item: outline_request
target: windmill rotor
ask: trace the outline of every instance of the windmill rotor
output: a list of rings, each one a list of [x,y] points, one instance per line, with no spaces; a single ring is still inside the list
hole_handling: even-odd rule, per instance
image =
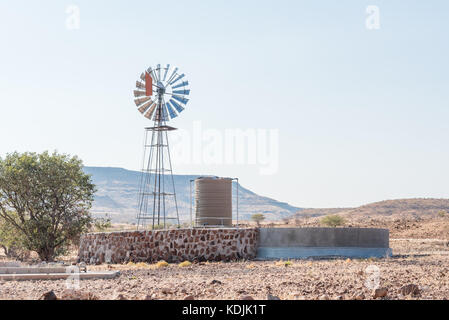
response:
[[[135,103],[139,112],[149,119],[155,121],[160,113],[163,121],[168,121],[178,116],[184,109],[189,100],[186,96],[190,96],[190,89],[188,89],[189,82],[185,78],[185,74],[179,72],[177,67],[173,67],[168,64],[165,67],[158,64],[155,68],[151,67],[147,68],[140,76],[136,83],[136,87],[134,91]],[[156,104],[155,110],[151,110],[152,102]]]

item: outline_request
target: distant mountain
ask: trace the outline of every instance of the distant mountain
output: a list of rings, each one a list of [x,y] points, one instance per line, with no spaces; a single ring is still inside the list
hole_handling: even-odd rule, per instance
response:
[[[141,173],[137,171],[132,171],[121,168],[107,167],[84,167],[84,171],[92,176],[93,183],[97,186],[97,190],[92,210],[94,216],[103,216],[108,213],[113,222],[130,223],[135,222],[135,216],[137,212],[138,195]],[[239,218],[248,220],[253,213],[260,213],[264,214],[267,220],[276,220],[284,218],[298,212],[301,208],[293,207],[286,203],[277,201],[267,197],[260,196],[249,190],[243,187],[239,183]],[[177,198],[178,208],[181,221],[190,221],[190,181],[198,177],[197,175],[174,175],[174,180]],[[168,199],[167,212],[174,212],[174,200]],[[234,181],[233,188],[233,200],[235,204],[235,199],[236,184]],[[235,205],[234,210],[233,214],[235,214]]]

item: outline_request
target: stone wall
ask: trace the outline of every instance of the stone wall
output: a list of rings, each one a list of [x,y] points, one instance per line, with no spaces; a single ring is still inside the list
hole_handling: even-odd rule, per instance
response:
[[[89,264],[108,263],[141,262],[152,262],[163,260],[169,262],[192,261],[196,260],[201,261],[207,260],[212,261],[226,261],[240,259],[253,259],[256,255],[259,230],[254,228],[237,229],[233,228],[211,229],[203,228],[199,229],[185,229],[142,231],[134,231],[103,233],[93,233],[82,235],[79,252],[79,260]]]

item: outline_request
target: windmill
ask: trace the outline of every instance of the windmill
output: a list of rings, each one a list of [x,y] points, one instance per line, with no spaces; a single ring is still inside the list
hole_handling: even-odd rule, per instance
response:
[[[135,102],[139,112],[145,117],[153,122],[153,126],[144,128],[144,148],[138,201],[137,222],[137,228],[151,224],[153,229],[157,226],[161,226],[165,228],[170,220],[175,220],[178,226],[180,225],[178,209],[168,139],[168,132],[177,129],[167,125],[168,121],[178,116],[183,110],[189,99],[185,97],[189,95],[188,83],[185,79],[185,75],[180,73],[177,68],[171,68],[169,63],[163,68],[159,63],[156,68],[150,67],[140,75],[140,79],[136,81],[136,89],[134,90]],[[172,209],[176,214],[168,215],[168,204],[173,204]]]

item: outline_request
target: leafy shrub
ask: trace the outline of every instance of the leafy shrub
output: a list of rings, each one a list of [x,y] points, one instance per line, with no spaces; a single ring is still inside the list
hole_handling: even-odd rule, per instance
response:
[[[260,224],[265,218],[266,217],[262,214],[253,214],[250,218],[256,222],[259,227],[260,225]]]
[[[321,224],[330,227],[335,227],[340,226],[345,224],[345,222],[344,218],[338,215],[329,215],[327,216],[326,216],[320,220]]]
[[[111,219],[107,216],[104,218],[98,218],[94,219],[93,223],[95,230],[95,231],[102,232],[103,232],[112,227]]]

